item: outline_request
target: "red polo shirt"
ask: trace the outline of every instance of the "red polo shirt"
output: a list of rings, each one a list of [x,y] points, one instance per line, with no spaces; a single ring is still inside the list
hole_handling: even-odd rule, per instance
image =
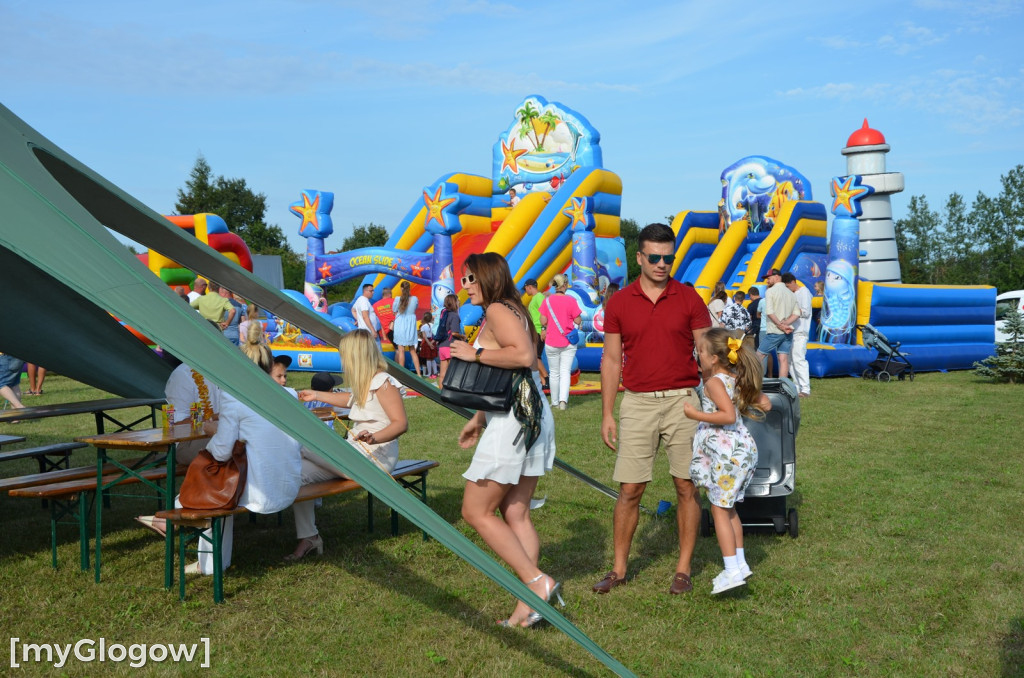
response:
[[[624,359],[623,384],[629,391],[644,392],[694,387],[700,383],[699,371],[693,355],[694,347],[693,330],[710,327],[711,321],[707,307],[694,289],[670,278],[667,286],[655,303],[644,293],[638,280],[611,296],[605,311],[605,332],[620,334]]]

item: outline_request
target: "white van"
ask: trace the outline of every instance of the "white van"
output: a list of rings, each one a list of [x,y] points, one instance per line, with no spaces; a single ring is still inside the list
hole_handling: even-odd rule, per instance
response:
[[[1004,319],[1010,312],[1015,311],[1020,313],[1024,313],[1024,290],[1019,290],[998,294],[996,302],[995,318],[996,322],[995,341],[997,343],[1007,342],[1011,339],[1009,335],[1004,332],[1005,324]]]

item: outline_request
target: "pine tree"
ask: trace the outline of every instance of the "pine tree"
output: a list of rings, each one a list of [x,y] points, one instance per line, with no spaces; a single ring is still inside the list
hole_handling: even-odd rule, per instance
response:
[[[1009,337],[1009,341],[998,343],[996,347],[996,355],[974,364],[976,374],[1002,382],[1006,382],[1018,384],[1024,383],[1024,313],[1012,310],[1004,318],[1004,331]]]

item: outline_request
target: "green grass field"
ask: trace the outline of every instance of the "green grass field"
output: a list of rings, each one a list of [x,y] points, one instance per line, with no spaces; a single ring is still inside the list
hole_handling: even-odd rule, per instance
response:
[[[699,538],[694,565],[695,592],[684,597],[667,595],[678,548],[673,518],[642,516],[632,551],[630,583],[602,597],[589,590],[610,566],[612,501],[557,469],[542,480],[537,494],[548,499],[533,515],[542,539],[542,568],[564,582],[567,618],[624,664],[641,676],[1024,676],[1024,388],[983,382],[970,373],[920,374],[915,381],[884,384],[849,378],[813,381],[814,397],[804,400],[797,446],[797,483],[789,504],[800,511],[799,538],[764,532],[747,536],[747,557],[755,573],[747,588],[716,598],[710,595],[711,579],[722,567],[715,538]],[[60,569],[49,567],[49,514],[35,501],[0,496],[0,634],[36,643],[106,638],[108,643],[192,643],[210,637],[212,669],[152,663],[141,669],[70,661],[63,669],[26,665],[11,675],[184,674],[193,675],[510,676],[609,675],[597,661],[552,626],[528,631],[498,628],[493,621],[508,615],[515,602],[504,591],[402,519],[399,537],[389,535],[386,507],[378,504],[377,531],[368,535],[362,492],[325,500],[317,520],[326,544],[325,556],[285,567],[280,558],[295,546],[292,513],[236,521],[234,564],[225,577],[226,604],[213,605],[209,578],[192,581],[186,604],[162,589],[163,542],[130,519],[153,508],[152,500],[117,499],[105,518],[103,582],[78,569],[77,528],[65,525],[58,530]],[[455,444],[461,419],[421,398],[407,399],[411,431],[401,440],[402,457],[440,460],[429,479],[430,507],[483,547],[460,518],[462,475],[471,455]],[[609,485],[615,456],[599,440],[600,396],[573,397],[567,411],[555,413],[560,458]],[[93,432],[91,415],[0,427],[41,444]],[[25,400],[31,405],[102,397],[95,390],[53,375],[42,397]],[[663,457],[643,503],[675,499]],[[0,466],[4,477],[35,471],[32,460]],[[90,449],[75,452],[74,464],[94,463],[95,453]],[[306,384],[308,376],[292,375],[292,385]]]

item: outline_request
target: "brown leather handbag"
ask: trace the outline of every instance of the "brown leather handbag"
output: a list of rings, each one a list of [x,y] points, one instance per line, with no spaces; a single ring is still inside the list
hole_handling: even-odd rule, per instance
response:
[[[246,442],[239,440],[233,446],[231,458],[224,462],[218,461],[205,449],[191,462],[180,490],[179,500],[183,508],[212,510],[213,509],[232,509],[236,508],[245,486],[247,471]]]

